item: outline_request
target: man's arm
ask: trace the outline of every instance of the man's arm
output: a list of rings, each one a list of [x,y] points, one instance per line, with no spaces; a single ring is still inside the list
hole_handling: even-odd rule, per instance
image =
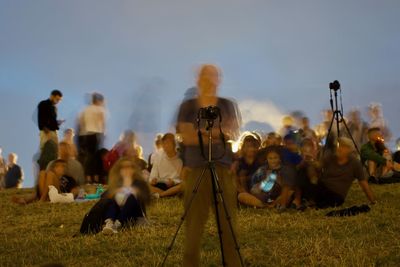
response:
[[[370,202],[371,204],[375,204],[376,200],[374,195],[368,184],[367,180],[362,180],[358,182],[360,183],[359,184],[366,196]]]
[[[46,107],[42,101],[38,106],[38,126],[40,130],[48,131],[46,130],[48,130],[47,125],[48,127],[48,120],[47,111]]]

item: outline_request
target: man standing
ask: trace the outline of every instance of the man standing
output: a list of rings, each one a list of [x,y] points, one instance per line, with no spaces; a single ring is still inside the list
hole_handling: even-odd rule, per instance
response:
[[[218,106],[221,112],[222,122],[217,121],[216,119],[213,134],[214,143],[213,148],[213,156],[217,173],[227,209],[232,219],[233,226],[235,224],[236,202],[236,192],[235,179],[230,170],[230,166],[232,163],[232,152],[229,143],[223,144],[218,130],[220,125],[225,135],[225,140],[236,139],[239,129],[239,114],[235,107],[234,103],[226,99],[217,97],[217,92],[220,81],[220,71],[215,65],[203,65],[200,69],[197,82],[198,94],[196,98],[183,102],[180,107],[177,125],[177,133],[181,135],[183,143],[182,153],[184,168],[182,177],[184,181],[184,188],[185,192],[184,201],[185,207],[188,208],[192,190],[200,176],[204,167],[207,167],[207,160],[203,158],[200,147],[197,132],[197,125],[196,121],[199,109],[210,106]],[[200,258],[200,247],[202,234],[209,215],[210,208],[213,204],[212,181],[210,172],[206,171],[197,193],[187,214],[186,221],[186,234],[185,249],[183,263],[184,266],[199,266]],[[225,259],[227,266],[240,266],[239,256],[235,248],[234,240],[227,221],[222,204],[218,203],[219,218],[221,226]],[[205,128],[205,124],[204,120],[199,127],[204,140],[204,146],[205,154],[208,154],[207,146],[208,142],[207,138],[208,134]]]
[[[41,101],[38,106],[38,124],[40,132],[40,148],[42,149],[44,145],[48,140],[49,138],[53,139],[58,144],[58,139],[57,132],[59,129],[59,125],[63,122],[57,120],[57,109],[56,105],[62,100],[62,93],[58,90],[53,90],[50,95],[49,99]]]
[[[79,120],[80,131],[79,134],[79,146],[81,157],[87,179],[87,182],[99,182],[99,170],[97,170],[96,153],[101,147],[103,142],[106,125],[106,110],[104,106],[104,96],[98,93],[92,93],[92,103],[86,107],[80,115]]]

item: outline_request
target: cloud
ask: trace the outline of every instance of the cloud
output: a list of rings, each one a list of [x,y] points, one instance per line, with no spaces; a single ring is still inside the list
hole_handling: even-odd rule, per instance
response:
[[[261,101],[257,100],[243,100],[238,103],[241,112],[243,125],[245,125],[251,122],[256,122],[262,124],[267,124],[271,126],[275,131],[279,130],[281,126],[281,120],[285,113],[281,111],[281,109],[275,105],[275,104],[268,100]]]

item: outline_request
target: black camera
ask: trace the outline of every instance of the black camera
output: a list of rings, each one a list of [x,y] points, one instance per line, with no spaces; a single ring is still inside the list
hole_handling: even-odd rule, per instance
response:
[[[220,118],[220,108],[216,106],[207,106],[209,107],[200,108],[199,113],[201,119],[206,120],[216,120],[219,116]]]
[[[340,85],[339,81],[335,80],[334,82],[329,83],[329,86],[330,90],[338,91],[340,89]]]

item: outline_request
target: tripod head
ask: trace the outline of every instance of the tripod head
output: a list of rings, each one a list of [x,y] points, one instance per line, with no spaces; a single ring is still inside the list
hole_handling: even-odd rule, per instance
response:
[[[341,86],[338,80],[336,80],[330,83],[329,84],[329,89],[335,91],[335,92],[341,89]]]

